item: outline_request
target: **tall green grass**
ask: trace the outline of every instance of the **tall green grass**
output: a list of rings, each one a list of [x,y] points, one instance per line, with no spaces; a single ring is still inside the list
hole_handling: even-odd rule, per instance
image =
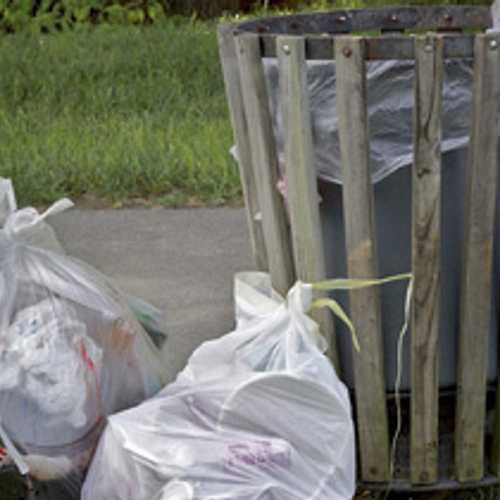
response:
[[[174,20],[149,27],[121,26],[100,26],[94,29],[41,35],[25,32],[0,38],[0,175],[13,178],[21,203],[46,203],[62,196],[78,197],[85,194],[117,201],[135,198],[165,197],[166,201],[184,201],[191,197],[203,201],[226,201],[238,196],[240,191],[237,167],[228,153],[232,140],[219,64],[213,25],[199,22],[178,22]]]
[[[45,204],[63,196],[105,199],[117,204],[140,198],[171,205],[193,202],[223,203],[241,197],[237,165],[227,152],[233,141],[227,109],[216,43],[215,22],[178,18],[160,19],[149,27],[128,24],[77,25],[74,30],[52,31],[44,35],[28,27],[11,35],[0,35],[0,176],[11,177],[14,181],[20,204]],[[318,0],[309,9],[352,8],[397,4],[464,3],[459,0]],[[491,0],[466,0],[470,4],[488,4]],[[253,15],[272,14],[265,9]]]

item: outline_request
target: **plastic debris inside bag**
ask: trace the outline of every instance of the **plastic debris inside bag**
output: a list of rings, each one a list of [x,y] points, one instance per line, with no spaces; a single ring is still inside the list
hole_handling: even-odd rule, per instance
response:
[[[0,485],[23,484],[27,491],[35,491],[41,499],[68,500],[80,498],[80,488],[107,416],[140,403],[157,392],[164,384],[165,373],[159,351],[143,329],[119,292],[98,272],[59,253],[36,245],[36,237],[29,238],[30,229],[34,234],[38,229],[36,219],[32,228],[16,231],[0,230]],[[0,499],[8,487],[0,486]],[[8,216],[5,227],[9,227],[9,220]]]

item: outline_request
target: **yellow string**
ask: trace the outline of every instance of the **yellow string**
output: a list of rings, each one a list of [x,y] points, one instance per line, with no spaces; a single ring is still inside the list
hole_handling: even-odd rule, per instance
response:
[[[404,312],[404,323],[398,338],[397,353],[397,369],[394,396],[395,394],[396,414],[396,427],[391,444],[390,461],[390,477],[393,477],[397,445],[402,429],[402,422],[401,401],[400,392],[402,376],[403,360],[403,346],[405,337],[409,327],[411,308],[411,299],[413,291],[413,278],[410,278],[406,294]],[[390,483],[383,500],[387,500],[388,497],[391,491],[391,483]]]
[[[323,281],[312,284],[313,290],[320,291],[353,290],[377,286],[408,279],[411,283],[412,273],[407,273],[379,279],[346,279],[342,278]],[[326,307],[330,309],[334,315],[346,324],[350,331],[355,349],[358,353],[360,350],[359,340],[356,333],[354,325],[339,303],[335,300],[330,298],[322,298],[315,300],[312,304],[312,308],[321,308]]]
[[[400,392],[403,362],[403,346],[405,337],[409,327],[411,308],[411,301],[413,286],[413,276],[410,272],[385,278],[368,280],[346,279],[337,279],[320,282],[313,284],[313,290],[323,291],[346,290],[353,290],[386,284],[407,279],[409,280],[405,301],[404,314],[404,322],[398,337],[397,354],[397,368],[395,384],[396,420],[396,429],[391,443],[390,458],[390,477],[393,477],[396,449],[401,431],[402,423]],[[314,301],[311,307],[316,308],[327,307],[340,319],[347,325],[351,333],[354,347],[359,353],[360,345],[353,323],[337,301],[329,298],[322,298]],[[390,484],[383,499],[386,500],[391,490]]]
[[[348,316],[342,308],[338,302],[333,299],[327,298],[322,298],[314,301],[312,305],[313,308],[321,308],[326,307],[330,309],[334,315],[335,315],[345,323],[349,329],[351,333],[354,346],[356,351],[360,352],[360,346],[359,341],[356,334],[355,328]]]
[[[312,285],[314,290],[325,290],[329,291],[338,290],[352,290],[382,285],[394,282],[412,278],[412,273],[404,273],[401,274],[383,278],[371,279],[356,279],[342,278],[327,280],[315,283]]]

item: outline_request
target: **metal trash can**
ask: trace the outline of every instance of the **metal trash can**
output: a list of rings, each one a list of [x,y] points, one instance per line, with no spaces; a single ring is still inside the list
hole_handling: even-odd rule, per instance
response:
[[[350,337],[323,315],[316,316],[325,331],[333,335],[333,355],[355,399],[361,483],[404,491],[460,487],[474,483],[500,482],[500,412],[495,409],[498,354],[497,255],[499,241],[497,181],[500,91],[500,35],[482,33],[492,25],[489,8],[434,7],[354,10],[292,15],[221,26],[219,32],[220,50],[254,252],[259,267],[270,270],[276,288],[284,293],[297,278],[309,282],[338,277],[372,279],[413,270],[411,334],[406,337],[402,359],[398,354],[398,331],[404,319],[404,284],[351,292],[341,299],[347,304],[361,341],[360,353],[352,352]],[[390,437],[402,423],[403,433],[395,444]],[[286,186],[284,198],[276,187],[279,181]],[[493,432],[487,431],[487,421],[493,420]],[[399,368],[404,371],[396,384]]]

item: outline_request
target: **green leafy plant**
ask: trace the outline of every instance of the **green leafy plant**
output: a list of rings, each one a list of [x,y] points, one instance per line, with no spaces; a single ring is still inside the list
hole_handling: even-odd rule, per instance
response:
[[[0,0],[0,30],[6,33],[15,33],[28,28],[32,31],[45,33],[70,29],[77,27],[106,23],[111,24],[149,24],[164,17],[165,10],[160,0],[122,0],[118,1],[108,0]]]

